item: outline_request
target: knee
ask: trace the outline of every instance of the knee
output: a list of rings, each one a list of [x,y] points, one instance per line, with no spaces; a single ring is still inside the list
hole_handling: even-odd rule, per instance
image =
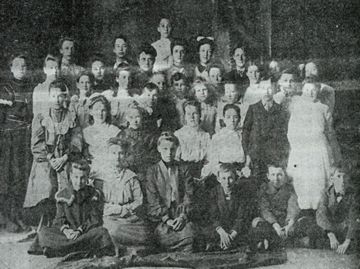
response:
[[[257,217],[255,218],[254,218],[251,224],[252,229],[253,228],[256,228],[259,224],[259,223],[263,222],[263,219],[261,217]]]

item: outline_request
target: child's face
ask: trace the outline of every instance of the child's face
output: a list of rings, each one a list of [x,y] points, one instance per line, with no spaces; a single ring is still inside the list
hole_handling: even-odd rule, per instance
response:
[[[156,74],[151,78],[151,82],[152,82],[158,86],[159,90],[161,93],[165,91],[166,85],[166,79],[164,75],[162,74]]]
[[[121,59],[125,57],[127,53],[127,44],[124,39],[119,38],[115,40],[115,42],[113,51],[117,57]]]
[[[238,101],[239,97],[239,92],[238,92],[235,84],[225,84],[224,87],[224,96],[225,100],[229,103],[234,103]]]
[[[55,109],[66,108],[68,107],[69,97],[68,92],[62,92],[60,88],[50,88],[49,95],[49,99],[51,107]]]
[[[168,163],[174,161],[177,148],[176,144],[174,142],[166,140],[162,140],[158,146],[157,149],[161,156],[161,158],[164,162]]]
[[[227,129],[234,130],[236,129],[240,120],[240,117],[237,112],[233,109],[227,109],[224,116],[224,122]]]
[[[173,86],[174,90],[177,95],[178,96],[183,98],[184,97],[187,86],[184,80],[185,79],[181,79],[177,81],[175,81],[173,82]]]
[[[86,171],[78,169],[73,167],[70,176],[72,184],[74,190],[77,191],[84,187],[87,183],[88,180]]]
[[[131,81],[131,75],[129,71],[125,70],[121,70],[116,78],[116,82],[118,83],[120,89],[124,89],[125,90],[129,89],[129,88]]]
[[[156,89],[150,90],[148,88],[144,88],[141,97],[145,102],[150,104],[151,107],[155,105],[157,101],[158,97],[158,91]]]
[[[24,79],[27,73],[27,64],[24,58],[16,58],[14,59],[13,59],[10,70],[14,77],[15,78],[19,80],[20,80]]]
[[[92,107],[90,110],[90,114],[93,118],[94,122],[99,123],[103,123],[106,121],[107,113],[105,105],[101,102],[96,102]]]
[[[212,52],[210,44],[204,44],[200,46],[199,50],[199,54],[200,62],[201,64],[205,64],[209,63],[210,60],[212,56]]]
[[[152,71],[154,63],[154,59],[155,60],[152,55],[148,54],[144,53],[146,52],[141,52],[138,59],[139,68],[145,72]]]
[[[207,87],[203,84],[196,84],[194,87],[194,91],[196,99],[200,102],[205,102],[208,97],[209,93]]]
[[[333,176],[332,174],[330,179],[333,185],[334,185],[335,191],[336,193],[345,194],[345,190],[347,181],[346,175],[345,173],[338,170],[337,169]]]
[[[185,117],[186,125],[190,126],[191,127],[198,127],[199,125],[200,119],[200,115],[196,107],[191,105],[189,105],[185,107]]]
[[[159,25],[157,29],[160,34],[161,38],[168,38],[170,35],[172,28],[169,20],[165,18],[162,18],[160,21]]]
[[[59,72],[59,67],[58,62],[52,60],[48,60],[45,65],[43,69],[44,72],[49,79],[49,77],[56,78],[58,76]]]
[[[258,68],[256,65],[252,65],[248,67],[247,75],[251,83],[258,83],[260,80],[260,73]]]
[[[67,60],[71,60],[73,56],[75,50],[74,46],[74,42],[69,40],[65,40],[62,45],[61,50],[60,48],[60,53],[61,53],[63,58]]]
[[[179,45],[175,45],[173,48],[172,57],[173,55],[173,61],[175,64],[176,65],[182,64],[184,60],[185,55],[185,51],[184,47]]]
[[[142,119],[140,111],[137,109],[130,109],[127,113],[126,118],[129,124],[129,128],[136,130],[140,129],[142,124]]]
[[[286,182],[286,177],[284,171],[281,167],[272,167],[272,166],[268,168],[268,170],[267,177],[270,183],[277,189],[281,188]]]
[[[292,74],[287,74],[285,73],[281,75],[278,82],[281,89],[285,91],[290,92],[294,90],[295,90],[294,75]]]
[[[80,91],[81,92],[85,92],[85,93],[89,91],[91,87],[91,83],[90,78],[86,75],[84,75],[80,77],[79,80],[76,85],[77,85],[77,87]]]
[[[245,67],[246,62],[246,58],[244,50],[241,48],[237,48],[234,52],[233,58],[235,62],[236,66],[236,67],[243,68]]]
[[[123,168],[121,167],[125,160],[126,154],[125,150],[119,145],[115,144],[113,144],[109,146],[109,149],[108,149],[111,161],[116,167],[118,167]]]
[[[103,62],[99,61],[94,61],[92,64],[92,71],[91,69],[93,76],[94,74],[95,79],[99,81],[103,80],[105,72],[105,67]]]
[[[226,171],[220,170],[218,174],[217,180],[221,185],[225,193],[225,194],[229,194],[231,192],[231,188],[233,184],[235,181],[235,176],[234,172],[230,171]]]
[[[318,92],[315,85],[310,83],[306,83],[303,87],[302,91],[302,95],[306,97],[308,97],[314,100],[317,98]]]
[[[222,79],[222,77],[221,70],[218,68],[211,68],[209,71],[209,78],[211,83],[217,84],[221,83]]]

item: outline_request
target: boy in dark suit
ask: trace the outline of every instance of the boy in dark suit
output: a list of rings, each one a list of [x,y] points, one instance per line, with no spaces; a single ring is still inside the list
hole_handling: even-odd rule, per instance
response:
[[[359,239],[360,223],[360,209],[359,198],[356,194],[355,190],[350,186],[348,177],[342,169],[338,168],[332,168],[330,179],[330,186],[324,190],[316,214],[317,223],[326,234],[330,242],[330,247],[338,253],[343,255],[351,245],[356,245]]]
[[[115,251],[113,243],[107,230],[102,227],[103,222],[102,219],[103,195],[93,187],[87,184],[88,180],[88,172],[87,163],[80,161],[71,165],[71,181],[67,187],[62,189],[56,193],[56,216],[52,227],[42,227],[39,232],[28,252],[30,254],[43,254],[48,257],[60,257],[71,253],[80,251],[85,252],[87,256],[96,254],[97,256],[114,255]]]

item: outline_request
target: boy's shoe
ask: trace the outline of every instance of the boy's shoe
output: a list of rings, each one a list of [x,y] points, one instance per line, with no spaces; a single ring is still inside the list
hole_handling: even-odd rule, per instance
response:
[[[48,258],[53,258],[58,256],[56,251],[55,251],[50,248],[45,247],[43,250],[43,255],[44,255]]]

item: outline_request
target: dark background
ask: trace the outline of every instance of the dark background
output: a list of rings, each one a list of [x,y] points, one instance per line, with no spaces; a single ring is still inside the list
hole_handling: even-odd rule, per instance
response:
[[[112,47],[112,38],[118,33],[123,33],[128,36],[134,53],[142,41],[156,41],[159,37],[156,29],[160,15],[165,14],[173,20],[173,36],[186,38],[189,42],[193,57],[195,50],[195,39],[199,34],[217,36],[218,49],[217,54],[228,62],[228,56],[231,45],[244,40],[252,50],[250,56],[268,59],[268,45],[266,41],[267,35],[264,29],[270,22],[264,19],[264,7],[271,10],[272,57],[280,60],[289,59],[299,61],[310,59],[319,59],[329,65],[330,74],[326,75],[330,79],[335,76],[341,78],[358,78],[360,23],[360,0],[272,0],[269,6],[270,0],[120,0],[65,0],[61,1],[45,0],[25,0],[21,1],[1,0],[0,5],[0,64],[2,70],[7,69],[7,62],[10,55],[16,52],[26,52],[30,57],[33,69],[39,69],[46,54],[51,51],[58,51],[57,42],[62,35],[70,35],[78,39],[78,63],[85,66],[89,57],[95,52],[103,52],[111,65],[113,60]]]

